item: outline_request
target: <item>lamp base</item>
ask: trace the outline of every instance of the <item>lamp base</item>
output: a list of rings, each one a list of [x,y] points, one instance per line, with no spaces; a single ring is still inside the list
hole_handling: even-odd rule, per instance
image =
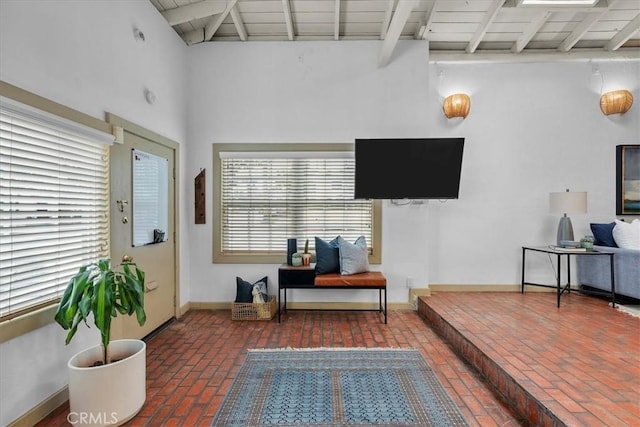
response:
[[[560,219],[557,234],[557,246],[561,246],[562,241],[574,241],[574,236],[572,224],[570,218],[565,215]]]

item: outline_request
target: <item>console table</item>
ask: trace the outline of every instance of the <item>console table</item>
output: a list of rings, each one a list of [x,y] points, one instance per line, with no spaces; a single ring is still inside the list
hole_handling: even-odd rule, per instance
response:
[[[555,288],[557,293],[557,307],[560,308],[560,297],[565,291],[569,294],[571,290],[570,285],[571,274],[570,261],[570,256],[608,256],[610,265],[611,289],[610,293],[605,293],[610,295],[613,308],[615,305],[615,282],[614,263],[613,259],[614,253],[606,251],[596,251],[590,250],[586,251],[570,250],[571,249],[563,250],[545,246],[535,247],[522,246],[522,266],[521,293],[524,293],[525,285],[551,288]],[[525,259],[527,251],[545,253],[551,255],[555,255],[557,259],[556,285],[552,285],[527,282],[525,279],[526,266]],[[566,261],[567,281],[566,285],[561,286],[561,278],[562,262],[563,256]],[[602,292],[581,290],[586,293],[602,294]]]
[[[382,273],[374,271],[346,276],[342,276],[339,274],[328,274],[316,275],[315,269],[314,265],[294,267],[283,263],[279,268],[278,273],[278,286],[279,286],[277,299],[278,311],[278,323],[280,323],[281,317],[281,313],[287,311],[287,289],[374,289],[379,291],[379,303],[377,309],[353,309],[348,311],[376,311],[382,313],[384,317],[384,323],[387,324],[387,303],[386,280]],[[284,306],[280,303],[281,293],[283,297]]]

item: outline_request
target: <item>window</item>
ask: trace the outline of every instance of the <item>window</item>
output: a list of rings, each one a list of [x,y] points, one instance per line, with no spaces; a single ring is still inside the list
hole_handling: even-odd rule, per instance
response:
[[[105,143],[114,139],[109,135],[2,97],[0,104],[0,317],[6,319],[57,300],[65,288],[68,281],[81,265],[108,256],[109,221],[108,214],[108,147]]]
[[[381,212],[380,203],[370,200],[353,200],[355,166],[352,144],[214,144],[214,220],[214,262],[278,263],[285,260],[287,238],[297,238],[300,251],[308,238],[312,249],[315,236],[329,240],[339,235],[352,242],[360,235],[364,235],[368,243],[371,263],[380,263],[380,232]]]

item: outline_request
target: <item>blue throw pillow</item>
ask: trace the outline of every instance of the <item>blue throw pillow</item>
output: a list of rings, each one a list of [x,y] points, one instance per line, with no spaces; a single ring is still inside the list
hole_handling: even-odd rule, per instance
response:
[[[321,239],[322,238],[315,237],[316,267],[316,274],[322,274],[335,273],[340,271],[339,240],[339,236],[328,242]]]
[[[350,275],[369,271],[368,255],[368,251],[365,237],[361,236],[352,244],[343,239],[342,237],[338,236],[340,261],[340,271],[342,275]]]
[[[610,223],[591,223],[590,226],[592,232],[595,240],[594,244],[599,246],[618,247],[613,237],[613,229],[616,225],[614,221]]]
[[[238,303],[253,303],[253,297],[252,293],[254,285],[260,286],[260,290],[263,295],[263,299],[266,303],[268,300],[268,292],[267,287],[268,279],[267,275],[253,284],[244,280],[240,277],[236,277],[237,291],[235,302]]]

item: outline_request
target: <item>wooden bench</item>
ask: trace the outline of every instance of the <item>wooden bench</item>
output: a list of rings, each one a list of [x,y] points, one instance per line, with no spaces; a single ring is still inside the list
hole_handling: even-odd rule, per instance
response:
[[[287,289],[374,289],[379,291],[379,303],[377,309],[352,309],[363,311],[375,311],[383,314],[385,325],[387,322],[387,302],[386,279],[382,273],[378,271],[373,271],[351,275],[342,275],[338,273],[316,275],[314,267],[312,266],[295,267],[284,264],[279,268],[278,279],[278,322],[280,323],[282,313],[287,311]],[[280,305],[281,292],[284,296],[283,301],[285,305]]]

